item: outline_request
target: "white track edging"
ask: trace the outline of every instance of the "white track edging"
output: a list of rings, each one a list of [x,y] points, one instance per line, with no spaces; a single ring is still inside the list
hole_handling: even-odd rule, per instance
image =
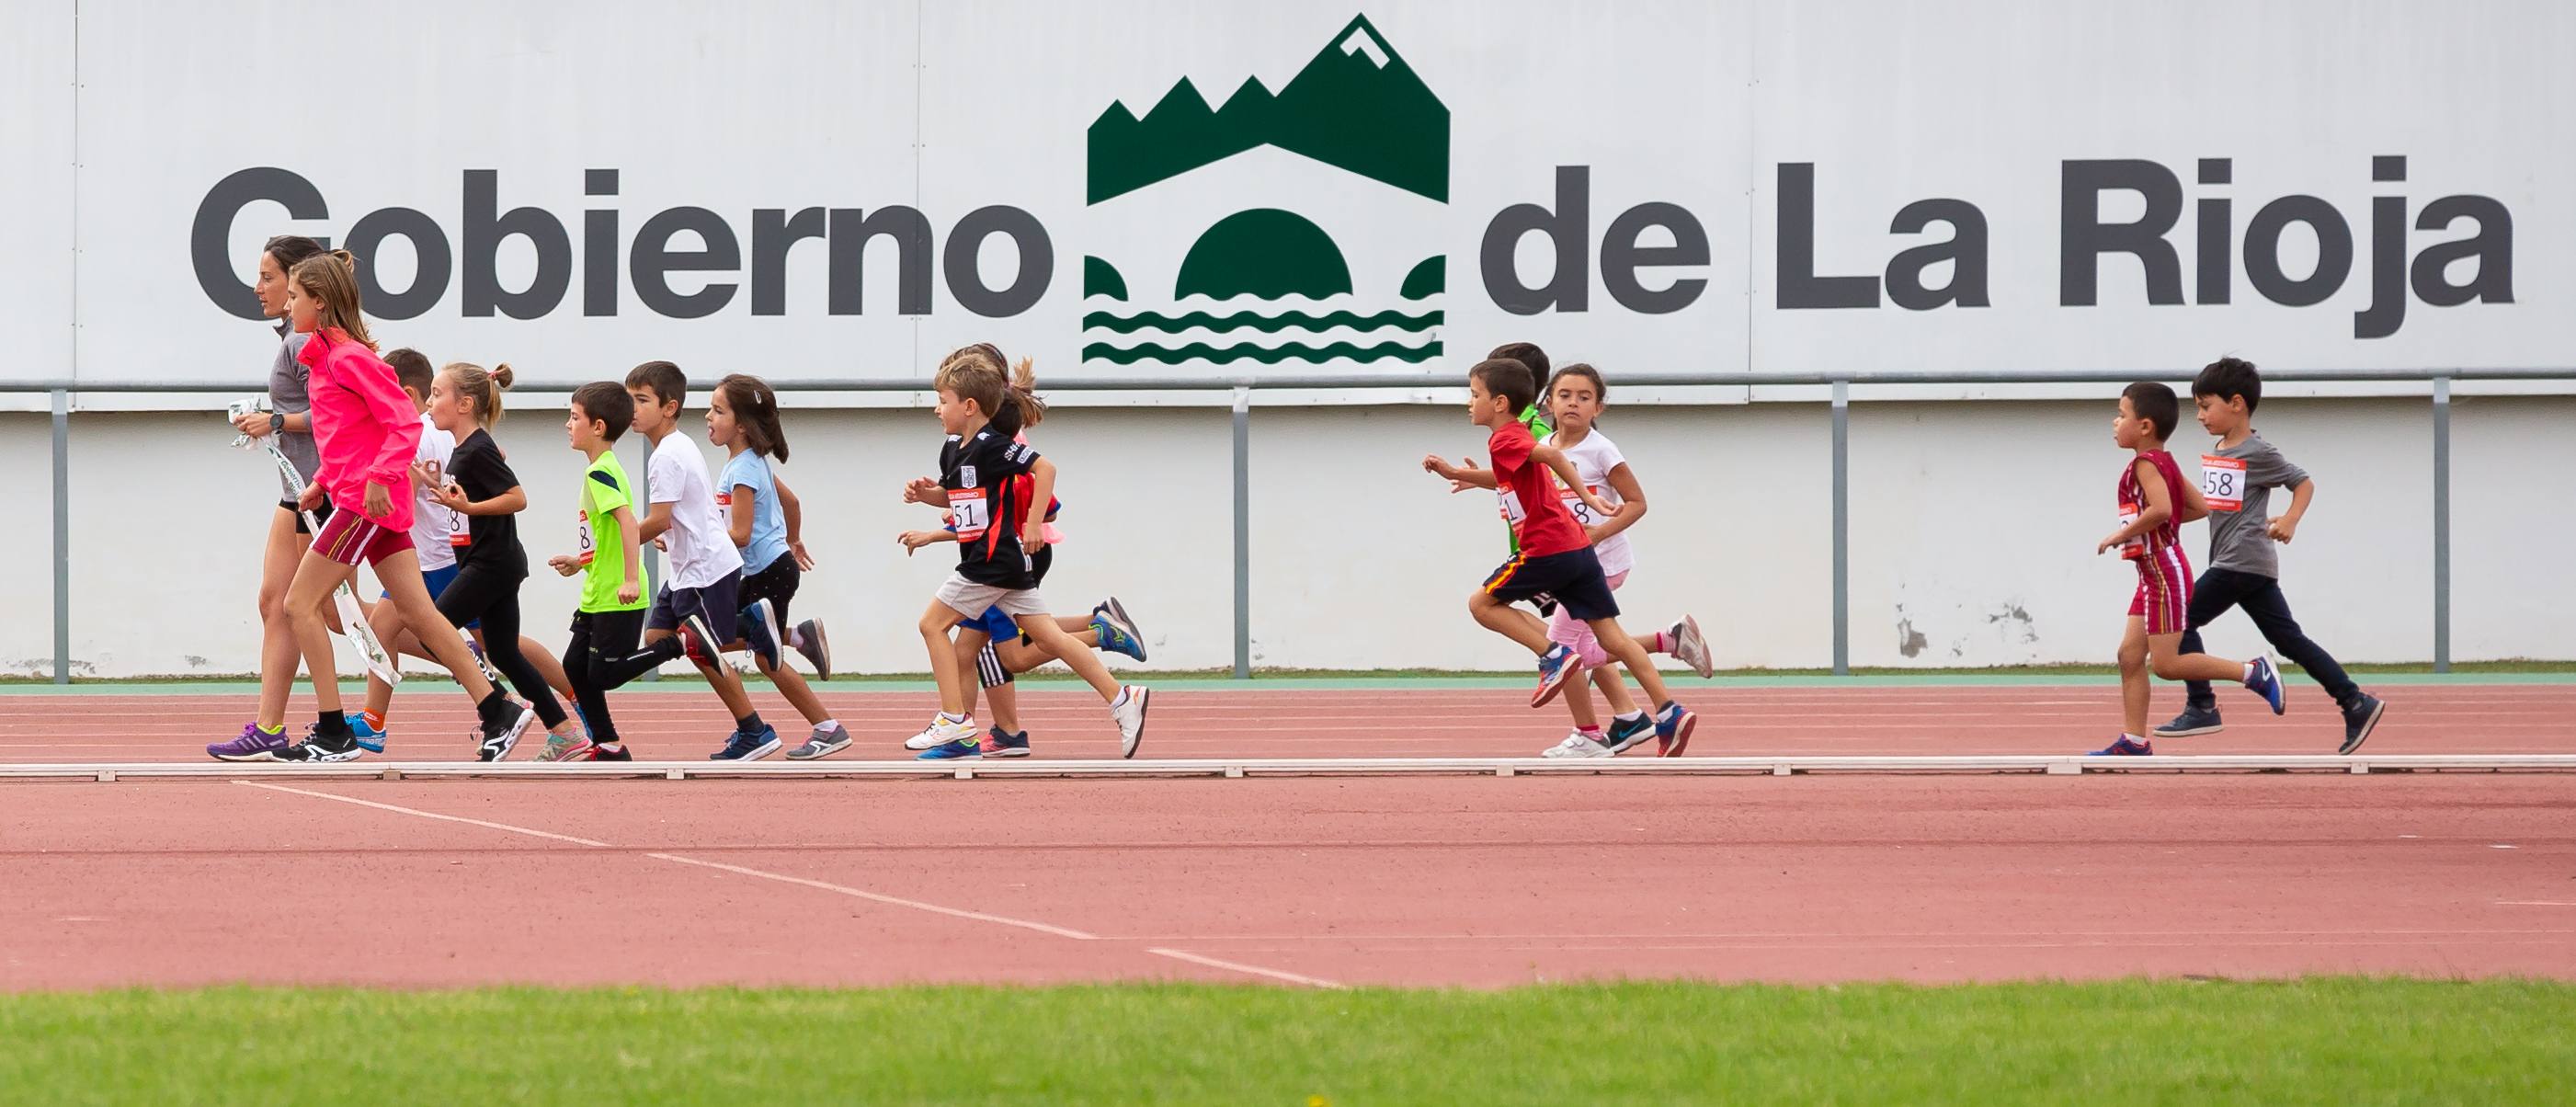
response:
[[[1233,758],[1170,760],[1046,760],[730,762],[690,761],[579,764],[361,761],[316,765],[269,763],[92,763],[0,764],[0,780],[269,779],[410,779],[455,778],[553,780],[663,779],[996,778],[1491,775],[1631,775],[1676,776],[1723,775],[2033,773],[2070,776],[2097,773],[2194,773],[2436,771],[2523,772],[2576,771],[2576,754],[2436,754],[2432,755],[2163,755],[2136,757],[2091,757],[2076,755],[1843,756],[1743,756],[1607,759],[1487,758]]]

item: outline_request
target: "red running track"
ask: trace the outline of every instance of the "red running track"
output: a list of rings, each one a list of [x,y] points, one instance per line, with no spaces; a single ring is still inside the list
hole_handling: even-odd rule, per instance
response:
[[[2576,977],[2576,775],[1438,778],[1193,780],[265,781],[254,764],[233,780],[0,785],[0,989],[241,982],[437,986],[494,983],[813,984],[1174,978],[1287,984],[1502,984],[1592,976],[1801,981],[2355,972]],[[2111,725],[2111,687],[1694,688],[1702,753],[2018,753],[2081,750]],[[1530,754],[1562,733],[1562,713],[1527,711],[1519,691],[1171,691],[1158,700],[1146,756]],[[195,760],[204,741],[237,731],[246,696],[6,697],[0,755],[15,761]],[[2373,753],[2576,751],[2576,687],[2400,686]],[[699,756],[727,725],[703,691],[622,695],[627,732],[646,758]],[[2339,734],[2308,688],[2286,720],[2231,706],[2228,733],[2163,747],[2172,752],[2326,752]],[[1029,695],[1041,756],[1111,756],[1115,739],[1101,711],[1076,691]],[[462,759],[469,714],[451,687],[404,699],[393,756]],[[896,757],[927,697],[828,689],[863,744],[842,756]]]
[[[2116,683],[2098,685],[1743,688],[1676,685],[1702,720],[1690,751],[1705,754],[2068,754],[2103,746],[2120,728]],[[1254,690],[1174,689],[1157,692],[1143,756],[1160,759],[1229,756],[1357,757],[1530,756],[1557,742],[1570,727],[1563,708],[1529,710],[1521,689]],[[254,704],[249,695],[21,696],[0,699],[0,762],[103,762],[201,760],[203,745],[236,736]],[[2381,690],[2391,708],[2367,749],[2374,753],[2576,753],[2576,685],[2404,685]],[[2340,719],[2316,688],[2294,686],[2289,715],[2275,719],[2255,698],[2230,688],[2221,701],[2229,728],[2219,735],[2158,743],[2167,753],[2330,754],[2342,740]],[[644,760],[693,759],[719,748],[733,724],[709,692],[682,688],[614,696],[621,734]],[[453,685],[433,684],[405,692],[397,701],[389,756],[404,760],[470,760],[473,712]],[[928,693],[869,691],[821,684],[826,703],[860,740],[841,758],[902,758],[899,742],[919,729],[936,705]],[[1116,734],[1096,696],[1058,687],[1022,694],[1038,757],[1116,757]],[[805,730],[795,712],[764,686],[754,692],[756,706],[793,746]],[[2181,706],[2180,688],[2161,685],[2153,722],[2171,717]],[[298,697],[288,718],[310,720],[310,699]]]
[[[428,986],[504,983],[807,984],[1138,979],[1477,986],[1600,976],[1815,982],[2345,972],[2576,977],[2576,776],[2549,775],[1483,778],[1005,781],[261,782],[248,770],[240,782],[13,783],[0,796],[0,989],[248,982]]]

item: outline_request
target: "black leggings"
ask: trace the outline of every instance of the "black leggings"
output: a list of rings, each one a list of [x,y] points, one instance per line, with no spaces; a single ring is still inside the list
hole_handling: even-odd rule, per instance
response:
[[[604,693],[633,677],[617,677],[621,664],[635,655],[648,613],[642,608],[627,611],[577,612],[572,619],[570,640],[561,659],[594,743],[608,744],[619,741]]]
[[[551,689],[520,649],[521,623],[517,592],[524,577],[470,564],[462,567],[454,580],[440,594],[435,603],[442,614],[457,628],[480,619],[486,658],[532,706],[548,730],[563,724],[567,715]]]

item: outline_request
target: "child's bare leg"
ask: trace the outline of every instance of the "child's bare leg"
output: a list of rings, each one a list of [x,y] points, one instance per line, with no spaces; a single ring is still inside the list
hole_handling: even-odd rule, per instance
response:
[[[1606,666],[1592,669],[1589,674],[1592,683],[1599,688],[1613,715],[1623,716],[1637,710],[1635,702],[1627,693],[1624,685],[1615,669]]]
[[[1471,614],[1481,625],[1518,643],[1536,656],[1545,656],[1553,645],[1547,638],[1545,624],[1533,615],[1480,590],[1470,595],[1468,603]]]
[[[576,704],[578,700],[564,667],[553,652],[544,648],[531,638],[522,635],[520,642],[522,653],[564,704]]]
[[[984,643],[989,641],[989,633],[973,626],[965,626],[958,629],[953,642],[954,653],[963,674],[964,713],[970,716],[975,712],[982,679],[977,667],[977,657]]]
[[[1030,672],[1054,660],[1055,656],[1044,648],[1024,639],[1016,639],[1010,642],[996,643],[994,647],[998,658],[1006,670],[1014,674]],[[1082,636],[1072,636],[1077,643],[1082,642]]]
[[[426,659],[426,654],[419,652],[420,647],[401,622],[398,610],[391,603],[380,603],[370,612],[368,623],[375,636],[397,659],[406,652]],[[371,672],[367,677],[364,710],[374,717],[382,718],[389,709],[393,687]]]
[[[466,647],[464,637],[435,606],[413,554],[407,550],[395,553],[376,565],[377,578],[383,582],[406,627],[428,647],[437,663],[446,668],[478,706],[495,691]]]
[[[958,612],[944,603],[933,599],[918,624],[928,653],[933,675],[940,691],[941,709],[945,713],[962,717],[970,713],[967,689],[960,684],[964,669],[959,663],[950,640],[950,630],[971,617]]]
[[[2143,617],[2129,617],[2118,655],[2123,707],[2123,734],[2145,738],[2151,692],[2148,669],[2150,647]]]
[[[1573,722],[1579,730],[1594,730],[1599,728],[1599,719],[1592,703],[1587,680],[1575,680],[1565,683],[1561,694],[1565,701]],[[1595,674],[1601,671],[1596,669]]]
[[[1007,734],[1018,734],[1022,730],[1017,712],[1015,683],[1003,683],[988,689],[991,708],[990,714],[995,727]]]
[[[1649,702],[1659,709],[1671,700],[1659,673],[1653,666],[1650,655],[1612,619],[1587,620],[1605,653],[1622,663],[1646,695]]]
[[[755,660],[762,674],[770,680],[783,698],[803,716],[809,726],[817,726],[831,718],[816,695],[801,675],[792,668],[783,666],[773,666],[755,654]]]
[[[1036,618],[1022,624],[1023,631],[1041,647],[1052,653],[1094,688],[1105,701],[1115,701],[1120,692],[1121,686],[1094,653],[1080,646],[1050,619]]]
[[[2154,675],[2169,681],[2197,680],[2218,683],[2240,683],[2245,680],[2245,662],[2222,659],[2205,653],[2181,653],[2179,644],[2183,632],[2147,636],[2146,641]],[[2139,623],[2143,634],[2143,619]]]
[[[756,714],[737,672],[719,657],[711,660],[701,660],[691,657],[692,662],[716,693],[733,718],[739,720]]]
[[[342,710],[333,655],[323,611],[331,591],[354,574],[350,568],[308,551],[288,588],[283,605],[292,633],[288,638],[269,644],[263,660],[260,724],[272,728],[281,727],[299,655],[311,675],[319,712],[336,713]]]

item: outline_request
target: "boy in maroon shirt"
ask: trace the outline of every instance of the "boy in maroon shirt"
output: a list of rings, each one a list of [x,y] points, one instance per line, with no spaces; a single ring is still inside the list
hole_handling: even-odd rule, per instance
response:
[[[1538,658],[1539,681],[1531,706],[1544,706],[1583,666],[1572,649],[1549,640],[1544,622],[1511,605],[1522,600],[1537,602],[1544,610],[1559,605],[1592,628],[1603,651],[1620,661],[1657,707],[1651,734],[1664,740],[1668,755],[1680,755],[1696,725],[1695,715],[1670,698],[1646,651],[1617,625],[1618,608],[1586,533],[1558,497],[1558,485],[1575,491],[1589,507],[1606,515],[1616,512],[1583,484],[1573,467],[1555,447],[1539,442],[1517,416],[1535,401],[1538,384],[1529,367],[1511,359],[1489,359],[1472,367],[1469,380],[1471,421],[1490,430],[1491,474],[1452,466],[1436,455],[1425,457],[1423,468],[1448,480],[1491,478],[1504,516],[1518,537],[1518,550],[1469,597],[1470,613],[1484,626],[1526,647]],[[1650,734],[1643,729],[1617,737],[1614,753],[1644,741]]]
[[[2142,381],[2124,388],[2113,425],[2115,444],[2133,452],[2115,488],[2122,526],[2097,543],[2097,556],[2116,547],[2137,566],[2138,580],[2118,657],[2123,692],[2124,730],[2114,744],[2093,753],[2098,756],[2142,756],[2154,753],[2145,733],[2150,696],[2149,671],[2166,680],[2237,680],[2266,700],[2276,715],[2285,710],[2279,679],[2268,657],[2244,663],[2179,652],[2192,590],[2191,568],[2179,540],[2178,525],[2207,517],[2209,507],[2198,487],[2185,480],[2165,444],[2179,421],[2179,400],[2169,386]]]

